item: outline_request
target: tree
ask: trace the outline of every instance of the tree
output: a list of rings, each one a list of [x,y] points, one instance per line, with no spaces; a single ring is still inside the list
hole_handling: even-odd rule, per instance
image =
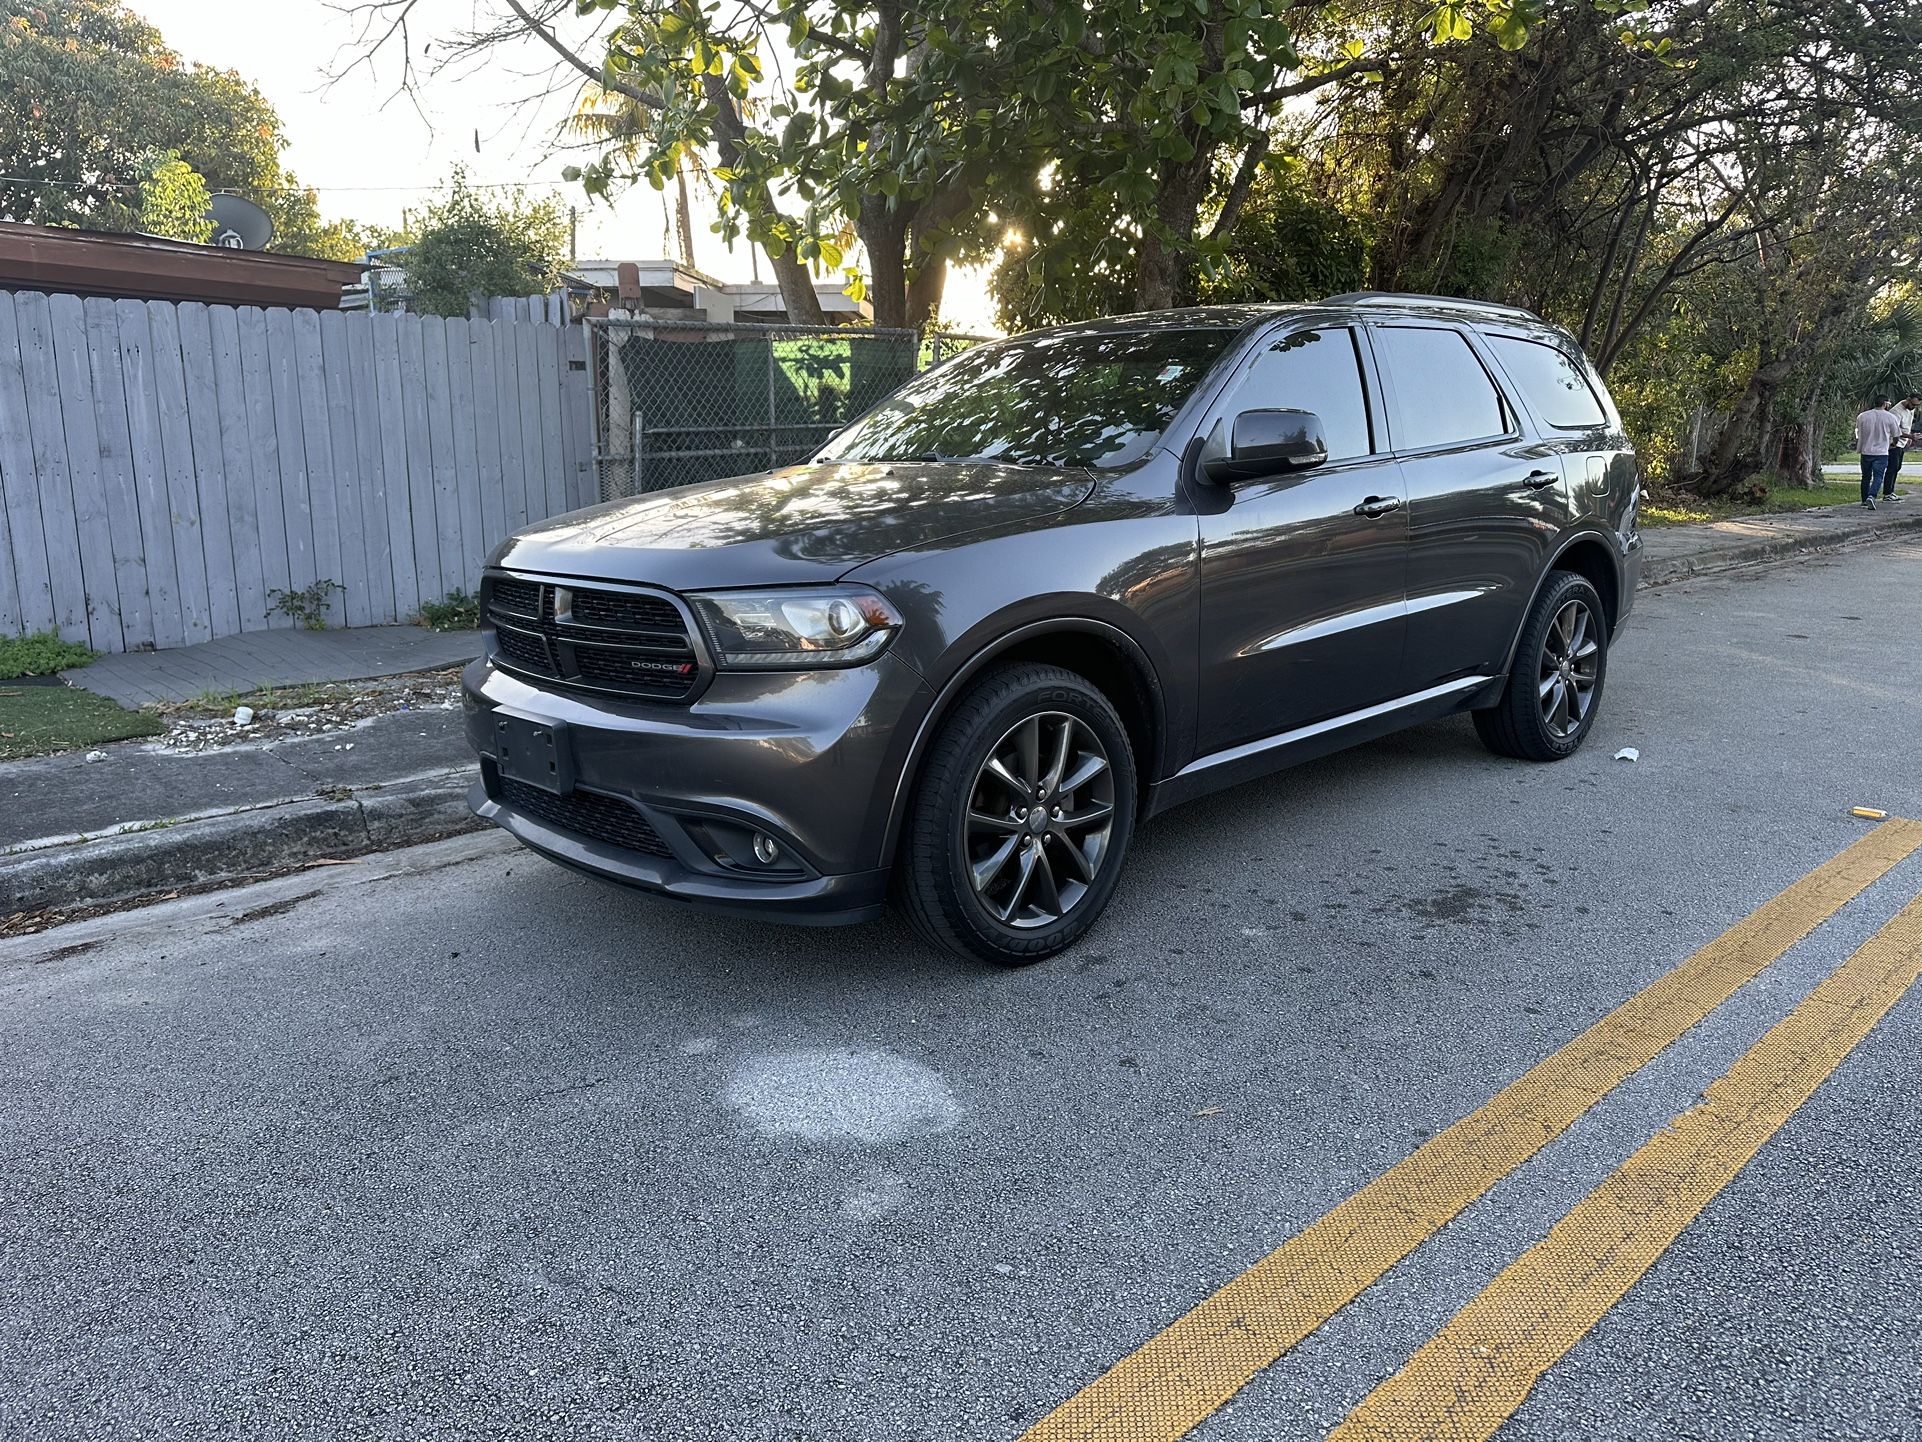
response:
[[[1183,297],[1196,265],[1219,253],[1266,149],[1265,124],[1292,101],[1328,86],[1365,82],[1382,68],[1486,28],[1504,44],[1520,44],[1541,16],[1544,0],[1465,0],[1405,7],[1390,25],[1348,19],[1359,6],[1274,5],[1270,0],[1172,0],[1147,8],[1128,0],[1041,7],[1028,0],[989,0],[963,7],[912,0],[590,0],[602,21],[585,41],[560,33],[575,0],[503,0],[506,18],[462,38],[454,53],[464,59],[511,41],[536,41],[581,76],[630,97],[650,113],[653,148],[638,160],[614,153],[577,171],[592,193],[637,172],[661,184],[686,153],[713,154],[725,236],[744,235],[769,253],[790,316],[819,319],[807,266],[847,270],[883,325],[922,325],[937,311],[949,260],[996,253],[1010,229],[1032,240],[1019,253],[1021,313],[1066,314],[1058,289],[1155,308]],[[385,18],[373,44],[400,43],[417,0],[367,0],[362,9]],[[864,266],[849,266],[848,236],[859,240]],[[1316,26],[1311,44],[1298,43],[1297,20]]]
[[[210,216],[211,196],[204,178],[175,153],[154,157],[139,192],[138,228],[144,233],[203,244],[210,240],[214,227]]]
[[[467,316],[473,295],[521,296],[550,290],[567,258],[568,222],[557,201],[530,198],[517,189],[491,201],[469,185],[463,171],[456,168],[445,196],[428,207],[396,240],[408,246],[403,265],[415,310],[445,316]]]
[[[165,45],[159,32],[115,0],[0,0],[0,218],[120,231],[137,228],[153,155],[170,153],[203,178],[208,190],[231,190],[259,203],[275,220],[274,250],[347,259],[359,256],[350,227],[321,222],[316,198],[280,166],[286,141],[278,116],[257,90],[234,72],[185,63]]]

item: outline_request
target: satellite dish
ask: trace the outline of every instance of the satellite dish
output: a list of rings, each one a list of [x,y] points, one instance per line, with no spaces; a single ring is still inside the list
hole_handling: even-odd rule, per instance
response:
[[[238,195],[223,192],[212,195],[208,216],[213,226],[211,244],[227,248],[261,251],[271,241],[274,231],[272,219],[261,207]]]

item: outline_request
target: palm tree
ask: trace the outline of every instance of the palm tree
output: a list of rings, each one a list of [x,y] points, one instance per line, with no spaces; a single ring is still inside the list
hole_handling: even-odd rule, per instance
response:
[[[592,145],[625,170],[631,179],[654,143],[653,112],[633,97],[590,82],[583,86],[576,109],[564,128],[584,144]],[[698,173],[702,167],[698,157],[677,156],[675,170],[676,191],[675,218],[681,262],[691,267],[695,262],[687,170],[689,158]]]

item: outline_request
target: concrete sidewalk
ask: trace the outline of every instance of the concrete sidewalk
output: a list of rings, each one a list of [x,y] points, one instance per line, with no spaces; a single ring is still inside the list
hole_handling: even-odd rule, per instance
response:
[[[1922,526],[1922,497],[1911,497],[1870,511],[1855,505],[1644,529],[1643,584],[1660,585],[1698,575],[1771,561],[1805,551],[1831,549]]]
[[[88,665],[61,673],[67,682],[133,708],[157,702],[187,702],[210,693],[247,692],[267,687],[388,677],[458,665],[479,655],[478,634],[471,631],[439,632],[421,626],[401,625],[317,631],[298,629],[258,631],[173,649],[103,655]]]

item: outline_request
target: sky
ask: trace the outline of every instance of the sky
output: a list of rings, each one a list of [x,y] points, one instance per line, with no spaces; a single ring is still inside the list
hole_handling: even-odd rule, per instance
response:
[[[402,94],[398,53],[348,69],[366,17],[352,13],[355,0],[290,0],[234,5],[204,0],[128,0],[129,6],[158,28],[169,45],[187,59],[236,70],[259,88],[280,114],[290,143],[283,160],[301,182],[319,191],[322,214],[397,224],[404,210],[425,203],[458,163],[474,184],[525,184],[532,193],[552,193],[578,208],[577,256],[644,260],[673,253],[662,196],[643,185],[609,204],[592,202],[560,176],[570,157],[552,152],[557,129],[573,106],[572,82],[535,104],[521,104],[558,81],[551,54],[532,41],[479,67],[434,71],[432,52],[416,58],[416,94]],[[415,44],[459,33],[501,11],[486,0],[419,0],[410,20]],[[708,228],[713,216],[696,193],[695,240],[696,266],[724,280],[749,280],[752,272],[745,241],[731,253]],[[943,318],[965,330],[992,328],[992,308],[982,273],[952,276]]]

